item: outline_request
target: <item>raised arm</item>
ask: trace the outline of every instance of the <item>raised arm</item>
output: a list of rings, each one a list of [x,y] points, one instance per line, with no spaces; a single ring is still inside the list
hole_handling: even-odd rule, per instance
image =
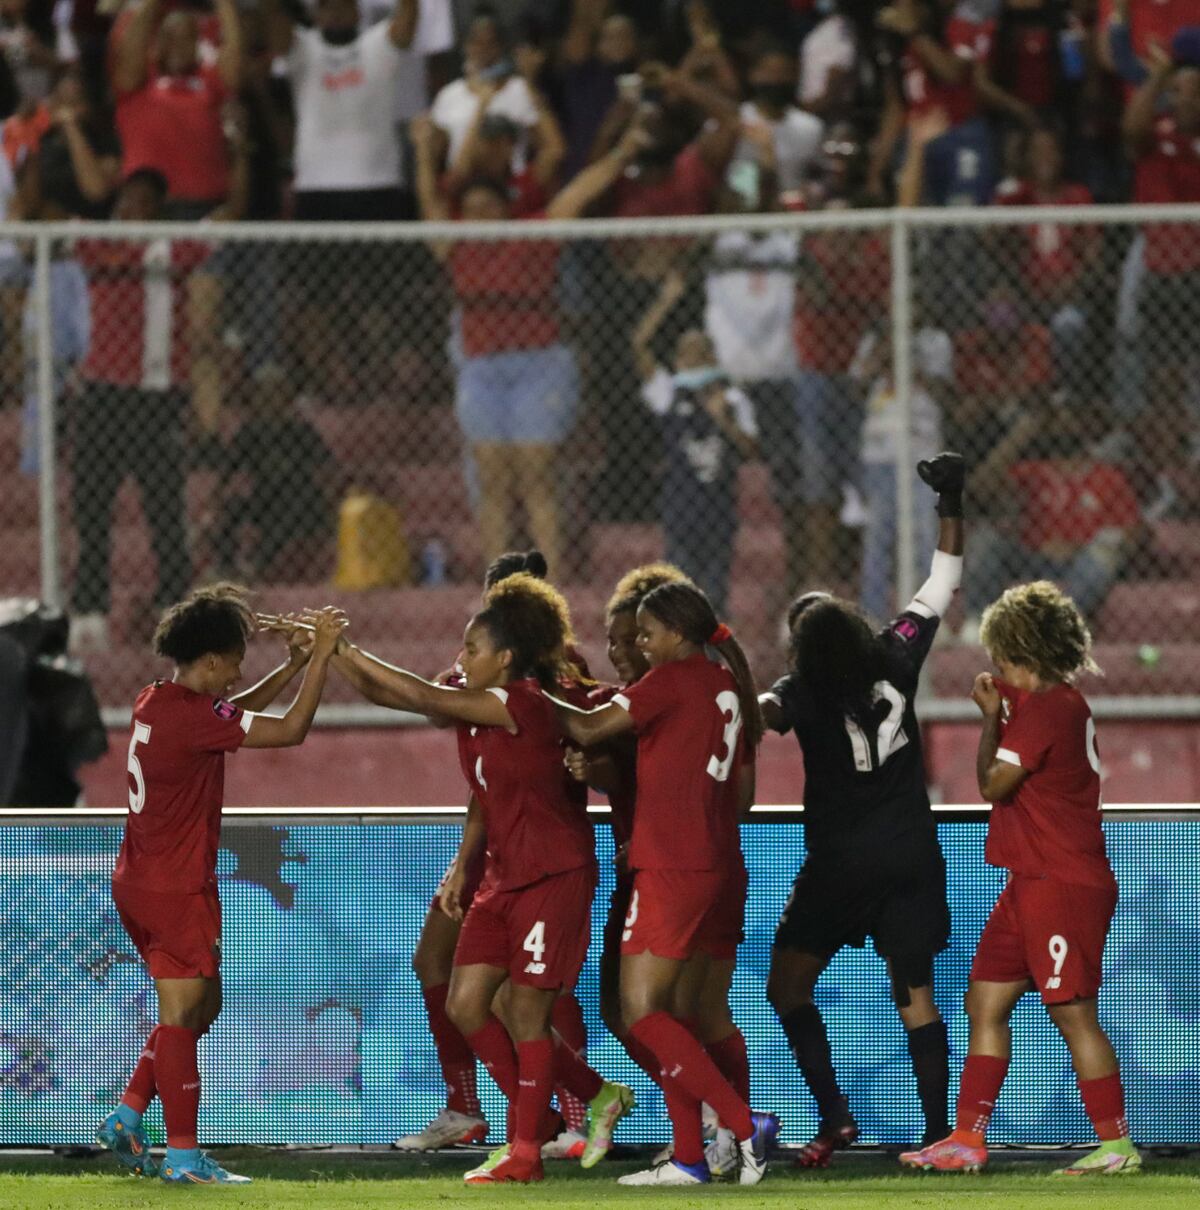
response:
[[[1128,104],[1123,121],[1123,136],[1130,156],[1139,157],[1149,149],[1160,100],[1167,87],[1174,69],[1174,64],[1165,50],[1158,43],[1151,43],[1148,52],[1150,71],[1146,81],[1138,89]]]
[[[146,80],[150,43],[161,12],[161,0],[144,0],[131,19],[115,48],[112,82],[114,92],[118,95],[133,92],[142,87]]]
[[[292,17],[281,0],[261,0],[260,9],[265,25],[267,48],[272,59],[284,57],[291,51],[294,35],[294,25]]]
[[[918,464],[918,475],[938,494],[939,540],[933,558],[930,576],[915,595],[912,606],[937,617],[944,617],[961,583],[964,545],[963,496],[965,488],[965,462],[960,454],[945,452],[933,459]]]
[[[636,366],[640,378],[644,383],[654,375],[656,365],[650,345],[663,322],[684,292],[685,282],[683,275],[678,269],[672,268],[666,274],[657,297],[635,328],[632,338],[632,345]]]
[[[325,683],[329,664],[341,633],[347,624],[346,618],[337,609],[326,609],[306,617],[315,631],[312,656],[308,663],[300,689],[291,706],[282,718],[259,714],[253,718],[243,746],[247,748],[278,748],[294,746],[303,742],[311,726]]]
[[[73,172],[80,191],[88,202],[99,203],[109,198],[115,190],[120,180],[120,162],[117,156],[98,156],[80,125],[81,111],[73,107],[62,107],[53,116],[63,133],[67,146]]]
[[[311,627],[299,625],[297,618],[260,615],[256,618],[261,630],[281,634],[287,643],[288,658],[257,684],[230,699],[235,704],[250,712],[256,713],[267,709],[307,664],[312,656],[315,634]]]
[[[1029,774],[1019,765],[998,758],[1001,697],[991,674],[986,672],[978,675],[973,686],[972,697],[983,714],[983,726],[978,747],[976,765],[978,788],[984,800],[993,803],[1007,801]]]
[[[530,80],[529,85],[530,95],[537,113],[537,121],[534,131],[537,150],[532,166],[535,177],[544,189],[556,184],[567,152],[567,144],[560,125],[544,93]]]
[[[501,691],[461,689],[438,685],[389,664],[343,640],[334,661],[335,669],[370,701],[381,706],[478,725],[500,726],[513,731],[515,727]]]
[[[614,701],[590,711],[581,710],[557,699],[551,698],[563,730],[570,740],[584,748],[592,747],[634,730],[634,721],[628,711]]]
[[[880,27],[898,35],[907,41],[908,47],[921,62],[942,84],[956,85],[962,83],[971,71],[970,62],[942,44],[921,28],[920,16],[915,0],[897,0],[893,4],[881,10],[876,19]]]
[[[579,218],[614,185],[632,162],[647,136],[634,124],[628,128],[617,147],[578,174],[571,182],[554,197],[547,208],[547,218],[564,220]]]
[[[217,66],[226,89],[232,94],[236,94],[241,86],[243,71],[243,40],[242,25],[237,6],[236,0],[216,0],[215,4],[220,30],[220,47],[218,53]]]
[[[419,0],[397,0],[389,22],[388,35],[393,45],[398,49],[409,49],[414,38],[419,17]]]

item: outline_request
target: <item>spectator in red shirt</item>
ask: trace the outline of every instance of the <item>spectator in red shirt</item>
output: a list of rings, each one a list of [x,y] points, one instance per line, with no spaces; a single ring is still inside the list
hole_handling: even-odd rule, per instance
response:
[[[990,131],[982,115],[977,80],[990,52],[994,23],[961,15],[958,0],[898,0],[880,11],[876,21],[889,37],[892,73],[887,85],[885,113],[871,174],[875,192],[882,193],[883,179],[903,135],[907,144],[896,184],[896,202],[900,206],[987,204],[995,186],[995,158]]]
[[[552,568],[562,569],[564,548],[555,492],[557,452],[574,425],[579,393],[575,356],[562,339],[557,301],[559,245],[547,239],[443,243],[433,250],[447,265],[458,304],[456,413],[478,472],[481,495],[479,517],[485,559],[490,560],[514,546],[517,536],[517,510],[523,506],[533,539]],[[641,146],[635,130],[612,153],[586,170],[549,202],[545,212],[528,218],[577,219],[610,187]],[[417,194],[425,220],[445,221],[452,215],[438,185],[436,167],[437,139],[431,120],[418,118],[411,131],[417,154]],[[469,181],[460,194],[460,217],[467,221],[504,221],[513,218],[507,186],[488,177]]]
[[[1193,224],[1148,224],[1144,229],[1145,276],[1141,283],[1138,310],[1140,351],[1149,368],[1149,398],[1154,401],[1155,423],[1149,426],[1161,440],[1156,421],[1168,420],[1184,407],[1189,386],[1187,367],[1195,352],[1196,301],[1200,296],[1200,233]],[[1150,45],[1150,76],[1134,95],[1125,115],[1124,130],[1127,147],[1135,162],[1135,201],[1149,203],[1200,203],[1200,66],[1178,66],[1159,44]]]
[[[1088,616],[1094,616],[1125,565],[1142,523],[1136,495],[1124,470],[1095,451],[1104,426],[1095,422],[1102,409],[1075,404],[1026,410],[971,478],[973,490],[997,521],[981,526],[973,542],[972,573],[964,588],[970,632],[985,607],[1013,581],[1031,579],[1055,579]]]
[[[127,176],[145,167],[162,173],[168,182],[170,217],[193,220],[206,214],[228,194],[230,165],[223,125],[223,106],[240,88],[242,60],[241,28],[235,0],[214,0],[220,27],[220,45],[216,67],[203,66],[198,55],[198,18],[192,10],[176,10],[163,15],[164,0],[144,0],[116,44],[111,78],[116,99],[116,121],[123,148],[122,172]]]
[[[1086,304],[1088,275],[1094,271],[1101,248],[1098,230],[1090,227],[1073,227],[1063,223],[1044,223],[1000,230],[997,251],[1001,264],[1019,263],[1025,295],[1033,305],[1035,318],[1049,325],[1052,339],[1056,383],[1060,387],[1077,392],[1083,385],[1085,347],[1088,319]],[[1022,178],[1005,180],[998,188],[995,200],[999,206],[1069,206],[1090,204],[1093,199],[1086,187],[1063,179],[1063,153],[1056,131],[1040,126],[1027,136]]]

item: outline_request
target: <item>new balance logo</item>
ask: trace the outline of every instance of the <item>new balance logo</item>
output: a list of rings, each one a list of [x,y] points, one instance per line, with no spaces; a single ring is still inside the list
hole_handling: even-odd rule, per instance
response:
[[[186,1083],[182,1085],[182,1089],[187,1090],[196,1089],[200,1089],[200,1080],[192,1083]]]
[[[1056,975],[1048,978],[1045,985],[1047,990],[1055,990],[1061,987],[1061,977]]]
[[[678,1064],[667,1074],[669,1078],[677,1078],[682,1071],[682,1064]]]
[[[524,969],[524,973],[536,975],[540,975],[544,974],[546,968],[544,963],[531,961]]]

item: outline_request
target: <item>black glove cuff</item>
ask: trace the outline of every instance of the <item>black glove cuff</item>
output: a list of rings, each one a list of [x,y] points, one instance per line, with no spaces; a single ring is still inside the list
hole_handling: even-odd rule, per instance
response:
[[[963,492],[959,490],[939,493],[937,501],[937,513],[940,518],[962,519],[964,515],[963,508]]]

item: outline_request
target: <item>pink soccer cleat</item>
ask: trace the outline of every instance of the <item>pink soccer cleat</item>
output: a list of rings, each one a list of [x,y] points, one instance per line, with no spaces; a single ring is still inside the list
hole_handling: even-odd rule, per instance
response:
[[[985,1167],[988,1158],[987,1149],[983,1146],[976,1147],[958,1140],[952,1135],[917,1151],[901,1153],[899,1160],[903,1166],[917,1170],[925,1171],[978,1173]]]

